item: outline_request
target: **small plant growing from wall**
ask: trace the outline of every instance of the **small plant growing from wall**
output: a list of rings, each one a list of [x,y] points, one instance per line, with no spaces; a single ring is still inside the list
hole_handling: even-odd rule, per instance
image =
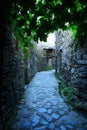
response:
[[[66,88],[63,88],[62,93],[63,91],[64,97],[65,95],[69,103],[73,100],[74,96],[72,88],[68,87],[64,87]]]
[[[46,66],[45,69],[46,71],[55,69],[51,66]]]
[[[59,85],[59,89],[61,90],[59,90],[61,94],[66,102],[71,104],[71,103],[74,98],[74,93],[72,88],[70,87],[65,86],[64,82],[62,80],[59,76],[58,74],[54,75],[56,76],[56,78],[60,80]]]

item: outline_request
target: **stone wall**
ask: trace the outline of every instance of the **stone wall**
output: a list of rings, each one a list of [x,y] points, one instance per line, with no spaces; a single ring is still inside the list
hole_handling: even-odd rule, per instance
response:
[[[37,52],[36,47],[37,43],[33,41],[32,42],[32,43],[34,47],[29,49],[29,53],[30,57],[25,57],[24,60],[24,71],[25,79],[25,83],[26,85],[29,84],[30,81],[33,76],[34,76],[37,71]]]
[[[77,46],[77,42],[73,40],[71,36],[71,32],[63,31],[59,31],[61,32],[55,32],[56,40],[56,73],[59,73],[62,79],[63,79],[67,86],[69,86],[73,88],[75,93],[80,100],[84,100],[82,101],[85,102],[87,101],[87,40],[85,40],[84,44],[83,42],[83,46]]]
[[[58,71],[62,77],[62,78],[67,85],[69,85],[69,83],[71,79],[71,60],[72,46],[71,48],[72,44],[72,40],[71,35],[72,35],[71,31],[63,31],[61,30],[60,32],[56,32],[55,36],[56,34],[56,74]]]
[[[79,46],[76,48],[75,49],[73,59],[72,61],[75,61],[71,64],[73,64],[73,67],[71,69],[71,86],[74,87],[75,93],[80,99],[85,99],[87,102],[87,41],[82,45],[84,46]]]
[[[25,73],[27,73],[28,71],[30,75],[34,74],[32,69],[32,71],[31,72],[32,66],[33,65],[33,66],[36,64],[32,60],[35,59],[34,54],[32,57],[33,57],[31,61],[32,61],[33,62],[31,66],[30,69],[28,66],[28,70],[25,72],[24,69],[24,62],[21,57],[21,52],[18,48],[18,40],[15,38],[11,28],[12,25],[9,24],[9,20],[10,16],[9,13],[10,11],[11,1],[7,0],[8,1],[2,0],[0,2],[0,130],[6,130],[6,126],[9,119],[12,113],[15,109],[15,107],[21,95],[23,94],[25,82],[27,78]],[[28,65],[30,62],[30,61],[27,61]],[[33,50],[32,54],[34,52]],[[36,72],[35,70],[34,72]],[[35,69],[36,71],[36,68]],[[34,63],[34,65],[33,64]]]
[[[18,50],[18,41],[14,36],[12,32],[11,27],[9,24],[3,24],[3,26],[0,26],[0,30],[1,28],[2,32],[0,32],[1,39],[0,40],[2,41],[1,44],[0,53],[1,53],[0,57],[1,61],[0,65],[1,79],[2,79],[0,83],[0,130],[5,129],[7,121],[8,121],[10,117],[12,112],[13,112],[16,105],[18,101],[23,93],[25,84],[29,84],[30,79],[33,77],[37,70],[36,63],[36,43],[33,44],[35,44],[34,48],[30,49],[30,54],[31,54],[30,58],[28,58],[24,61],[21,57],[21,52],[19,48]]]
[[[37,71],[37,50],[36,49],[37,43],[33,41],[32,42],[34,46],[34,48],[30,49],[30,58],[28,64],[28,71],[30,79],[34,76]]]
[[[6,123],[8,121],[9,117],[10,116],[12,111],[14,110],[14,106],[15,106],[19,98],[23,92],[24,88],[24,67],[23,62],[20,57],[20,53],[16,48],[16,42],[13,36],[10,25],[8,24],[2,24],[2,27],[0,24],[0,30],[3,30],[0,33],[1,39],[0,37],[1,45],[1,53],[2,51],[1,57],[2,55],[1,59],[1,63],[0,65],[1,71],[0,69],[1,73],[1,80],[2,78],[0,88],[1,91],[0,92],[0,129],[5,129]]]

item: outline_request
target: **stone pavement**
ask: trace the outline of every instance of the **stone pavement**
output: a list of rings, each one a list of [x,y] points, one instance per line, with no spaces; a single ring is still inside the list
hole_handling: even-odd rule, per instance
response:
[[[78,113],[65,103],[63,99],[59,93],[58,86],[58,82],[54,76],[54,71],[52,70],[53,71],[48,71],[38,72],[33,79],[26,90],[23,98],[21,102],[18,106],[18,109],[16,117],[12,120],[11,125],[11,129],[14,130],[87,130],[87,119],[85,115],[84,116],[80,113]]]

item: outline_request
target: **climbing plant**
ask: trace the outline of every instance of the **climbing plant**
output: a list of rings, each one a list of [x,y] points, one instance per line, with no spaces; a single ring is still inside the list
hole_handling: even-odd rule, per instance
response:
[[[30,44],[30,47],[33,45],[29,43],[32,39],[36,41],[38,41],[38,39],[45,41],[48,34],[48,33],[58,29],[59,28],[66,29],[70,29],[71,27],[74,33],[74,36],[81,40],[82,37],[86,37],[87,35],[87,13],[86,11],[87,7],[87,1],[85,0],[46,0],[12,0],[12,2],[10,2],[11,8],[10,14],[10,19],[14,29],[16,37],[20,40],[22,44],[20,45],[29,44]]]

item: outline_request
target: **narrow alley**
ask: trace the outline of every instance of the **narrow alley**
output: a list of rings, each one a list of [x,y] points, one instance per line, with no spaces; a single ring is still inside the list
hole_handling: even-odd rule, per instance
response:
[[[87,119],[85,115],[84,116],[80,113],[78,113],[65,103],[63,99],[59,93],[58,84],[58,82],[54,75],[54,70],[50,70],[52,71],[45,71],[36,73],[36,74],[30,83],[28,87],[27,87],[22,100],[20,103],[17,107],[17,114],[14,118],[10,123],[11,129],[14,130],[86,130],[87,128]]]
[[[1,73],[0,80],[0,130],[87,130],[87,1],[85,0],[47,0],[24,0],[0,0],[0,44],[0,75]],[[73,109],[65,100],[60,92],[61,90],[60,84],[65,89],[66,97],[71,101],[70,95],[72,97],[76,96],[72,100],[78,110]],[[61,78],[61,83],[55,76],[55,72]],[[67,89],[70,86],[71,92]],[[62,84],[64,81],[64,87]],[[77,111],[82,110],[79,112]]]

